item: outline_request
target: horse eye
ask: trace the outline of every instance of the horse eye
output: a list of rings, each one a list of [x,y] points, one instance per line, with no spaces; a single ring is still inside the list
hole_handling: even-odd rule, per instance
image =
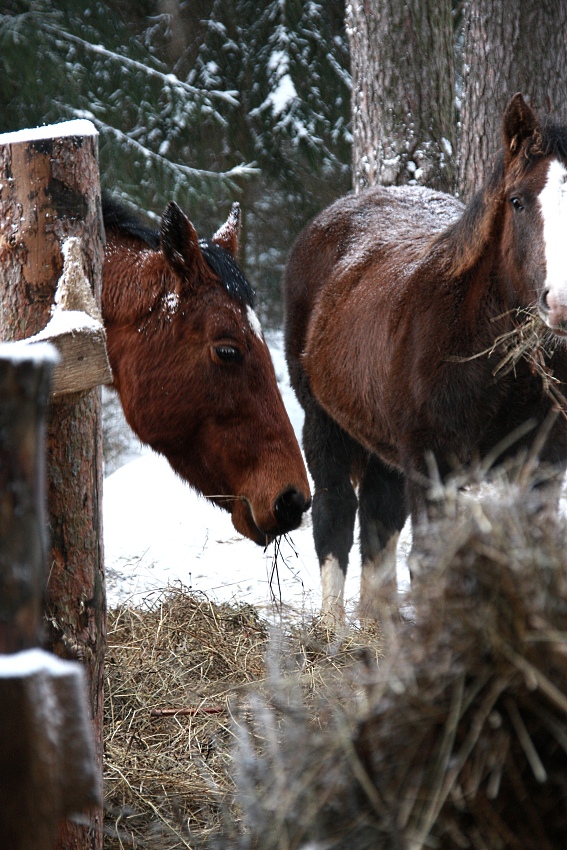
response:
[[[520,211],[524,209],[524,206],[518,196],[514,196],[510,198],[510,202],[513,207],[516,211]]]
[[[217,345],[213,347],[214,352],[218,359],[226,363],[239,363],[243,360],[242,352],[236,346],[226,345]]]

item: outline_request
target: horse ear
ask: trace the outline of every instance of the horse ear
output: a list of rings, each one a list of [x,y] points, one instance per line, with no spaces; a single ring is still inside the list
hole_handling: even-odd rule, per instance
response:
[[[504,113],[503,124],[503,131],[505,154],[508,156],[514,156],[520,149],[524,141],[534,134],[538,126],[538,122],[535,114],[533,110],[526,102],[521,93],[516,93],[509,102]]]
[[[240,232],[240,207],[239,203],[235,202],[232,207],[226,222],[220,227],[212,237],[212,241],[229,252],[233,257],[237,256]]]
[[[187,275],[193,269],[195,262],[202,256],[196,231],[191,222],[175,202],[170,202],[162,215],[160,227],[160,238],[162,250],[168,262],[175,271],[182,276]]]

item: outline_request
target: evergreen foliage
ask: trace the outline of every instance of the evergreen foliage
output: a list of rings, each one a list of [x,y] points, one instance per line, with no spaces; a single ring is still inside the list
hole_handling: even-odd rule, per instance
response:
[[[344,0],[271,0],[263,5],[247,0],[158,0],[101,2],[97,0],[9,0],[0,14],[0,132],[80,117],[92,119],[100,134],[101,183],[135,208],[159,214],[169,200],[175,200],[186,210],[203,236],[209,236],[224,219],[233,200],[240,199],[244,213],[243,251],[240,258],[260,296],[260,305],[275,304],[271,320],[279,322],[279,280],[288,247],[307,219],[350,186],[350,83],[344,19]]]

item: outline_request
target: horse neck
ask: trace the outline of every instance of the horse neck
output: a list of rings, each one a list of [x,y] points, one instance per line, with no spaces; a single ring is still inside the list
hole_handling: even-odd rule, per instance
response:
[[[155,251],[141,241],[133,238],[118,236],[111,231],[107,235],[103,272],[103,279],[101,303],[103,319],[106,326],[133,322],[152,311],[163,294],[166,284],[167,272],[164,260],[160,252]]]
[[[474,195],[461,216],[434,240],[434,250],[439,252],[438,257],[448,277],[454,279],[470,275],[477,269],[486,265],[487,260],[494,261],[502,234],[504,203],[504,166],[503,157],[499,156],[485,186]]]
[[[481,347],[496,337],[512,329],[516,321],[518,307],[527,306],[528,294],[523,291],[521,281],[517,280],[507,268],[502,243],[504,231],[505,198],[503,180],[492,179],[471,201],[460,218],[435,240],[432,256],[437,273],[441,267],[448,288],[453,294],[459,318],[460,330],[464,339],[473,340]]]

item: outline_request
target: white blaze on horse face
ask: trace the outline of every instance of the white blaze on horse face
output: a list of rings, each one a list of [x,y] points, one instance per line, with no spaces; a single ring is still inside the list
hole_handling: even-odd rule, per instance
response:
[[[263,334],[260,322],[256,314],[253,309],[249,306],[247,306],[247,316],[249,324],[252,330],[259,339],[263,341]]]
[[[548,312],[546,320],[551,327],[557,327],[567,321],[567,169],[559,160],[555,159],[550,162],[546,183],[539,196],[543,225],[543,232],[546,267],[546,280],[544,288],[547,292],[546,301]]]

